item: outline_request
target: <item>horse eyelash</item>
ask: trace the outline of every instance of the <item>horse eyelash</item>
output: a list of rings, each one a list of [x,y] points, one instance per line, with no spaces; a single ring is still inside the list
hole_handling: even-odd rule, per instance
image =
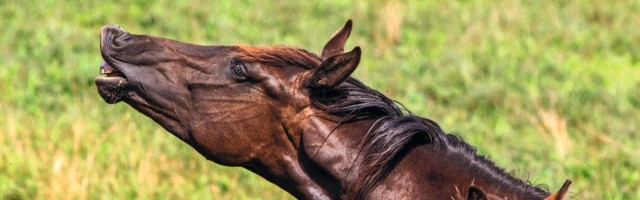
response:
[[[237,76],[242,77],[247,77],[246,67],[245,66],[243,62],[237,59],[234,59],[231,61],[233,73]]]

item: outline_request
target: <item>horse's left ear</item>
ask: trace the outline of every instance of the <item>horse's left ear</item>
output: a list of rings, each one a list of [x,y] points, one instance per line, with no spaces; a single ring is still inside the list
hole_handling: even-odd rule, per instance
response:
[[[570,182],[572,181],[567,179],[561,188],[556,192],[550,195],[549,197],[545,198],[545,200],[563,200],[572,182]]]
[[[343,27],[334,34],[324,47],[322,52],[321,59],[324,61],[329,58],[335,55],[340,54],[344,52],[344,46],[350,34],[352,27],[352,21],[350,18]]]
[[[486,200],[488,199],[484,191],[481,189],[475,186],[470,186],[469,189],[467,196],[467,200]]]
[[[355,70],[359,63],[361,55],[361,51],[360,47],[356,47],[350,52],[338,54],[323,60],[322,64],[313,70],[312,74],[311,74],[306,83],[306,87],[311,88],[331,88],[338,85],[347,79],[351,74]]]

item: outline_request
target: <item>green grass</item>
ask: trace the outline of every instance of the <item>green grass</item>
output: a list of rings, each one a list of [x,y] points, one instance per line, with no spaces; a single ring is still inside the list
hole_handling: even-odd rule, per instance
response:
[[[458,133],[501,166],[513,171],[516,176],[549,185],[555,191],[567,177],[575,181],[570,191],[578,199],[640,199],[640,150],[639,146],[640,94],[640,3],[633,1],[604,2],[592,0],[566,1],[423,1],[322,2],[214,1],[79,1],[8,1],[0,2],[0,159],[0,198],[23,199],[291,199],[289,195],[244,169],[223,167],[208,161],[150,120],[124,104],[108,105],[99,97],[93,84],[100,62],[98,33],[101,26],[114,22],[132,33],[150,34],[200,44],[288,45],[319,52],[329,36],[351,17],[356,23],[347,49],[359,44],[363,49],[363,61],[354,76],[402,103],[415,112],[438,121],[446,131]]]

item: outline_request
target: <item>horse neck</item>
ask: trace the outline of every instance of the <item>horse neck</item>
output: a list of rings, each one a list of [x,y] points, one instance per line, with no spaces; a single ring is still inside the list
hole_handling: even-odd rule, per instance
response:
[[[448,188],[442,189],[442,185],[434,186],[427,181],[416,183],[425,187],[434,187],[433,190],[445,191],[446,195],[465,194],[470,186],[475,186],[484,190],[489,196],[498,199],[542,199],[548,194],[510,175],[498,167],[494,163],[475,153],[473,147],[450,135],[439,138],[444,141],[437,145],[433,142],[412,142],[401,154],[394,166],[394,171],[407,171],[418,176],[430,177],[424,180],[429,180],[434,173],[444,179],[438,180],[448,184]],[[344,195],[355,180],[357,173],[361,170],[360,165],[365,155],[361,155],[363,140],[377,119],[354,120],[346,122],[340,122],[341,118],[336,118],[326,114],[316,113],[310,116],[301,135],[301,155],[305,156],[308,163],[306,167],[318,173],[309,174],[317,180],[323,180],[332,184],[320,184],[335,195]],[[390,179],[381,180],[381,184],[398,184]],[[394,176],[393,172],[388,176]]]

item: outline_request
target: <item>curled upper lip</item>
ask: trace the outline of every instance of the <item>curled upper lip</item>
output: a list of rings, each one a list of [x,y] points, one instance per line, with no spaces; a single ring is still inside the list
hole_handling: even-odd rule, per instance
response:
[[[112,44],[115,37],[125,33],[121,27],[116,25],[110,24],[111,25],[106,25],[101,28],[101,34],[100,32],[101,39],[100,46],[101,44],[101,49],[108,48]]]
[[[111,24],[110,25],[106,25],[101,28],[100,37],[100,45],[101,55],[104,61],[103,65],[107,65],[114,68],[119,71],[122,71],[117,63],[118,61],[112,55],[114,52],[114,40],[119,37],[126,35],[126,33],[120,26]]]

